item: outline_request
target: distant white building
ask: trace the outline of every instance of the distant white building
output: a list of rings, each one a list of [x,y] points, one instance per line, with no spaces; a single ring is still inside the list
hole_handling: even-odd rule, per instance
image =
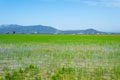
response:
[[[32,32],[35,34],[37,34],[37,32]]]

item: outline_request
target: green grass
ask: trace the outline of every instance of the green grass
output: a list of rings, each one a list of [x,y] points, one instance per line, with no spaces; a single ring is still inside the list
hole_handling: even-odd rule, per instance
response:
[[[5,34],[0,34],[0,80],[120,80],[120,35],[73,35],[57,34],[55,35],[49,34]]]

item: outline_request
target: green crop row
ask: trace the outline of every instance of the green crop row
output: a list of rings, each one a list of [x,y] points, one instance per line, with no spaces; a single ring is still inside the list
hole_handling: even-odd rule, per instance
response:
[[[119,78],[120,72],[120,35],[74,35],[58,34],[52,35],[54,34],[0,34],[0,79],[3,80],[120,80],[120,76]]]

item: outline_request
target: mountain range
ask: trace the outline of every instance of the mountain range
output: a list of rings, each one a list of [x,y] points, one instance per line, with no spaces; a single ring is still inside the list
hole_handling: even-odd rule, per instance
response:
[[[105,34],[105,32],[98,31],[94,29],[79,30],[60,30],[50,26],[36,25],[25,26],[13,24],[9,24],[11,25],[0,25],[0,33],[4,34],[8,33],[12,33],[25,34],[29,34],[33,33],[38,34],[36,33],[41,34]]]

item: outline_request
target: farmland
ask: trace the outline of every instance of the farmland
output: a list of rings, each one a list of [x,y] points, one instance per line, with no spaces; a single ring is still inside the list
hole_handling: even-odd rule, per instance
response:
[[[120,80],[120,35],[86,35],[80,34],[82,35],[62,34],[13,34],[0,34],[0,80]]]

